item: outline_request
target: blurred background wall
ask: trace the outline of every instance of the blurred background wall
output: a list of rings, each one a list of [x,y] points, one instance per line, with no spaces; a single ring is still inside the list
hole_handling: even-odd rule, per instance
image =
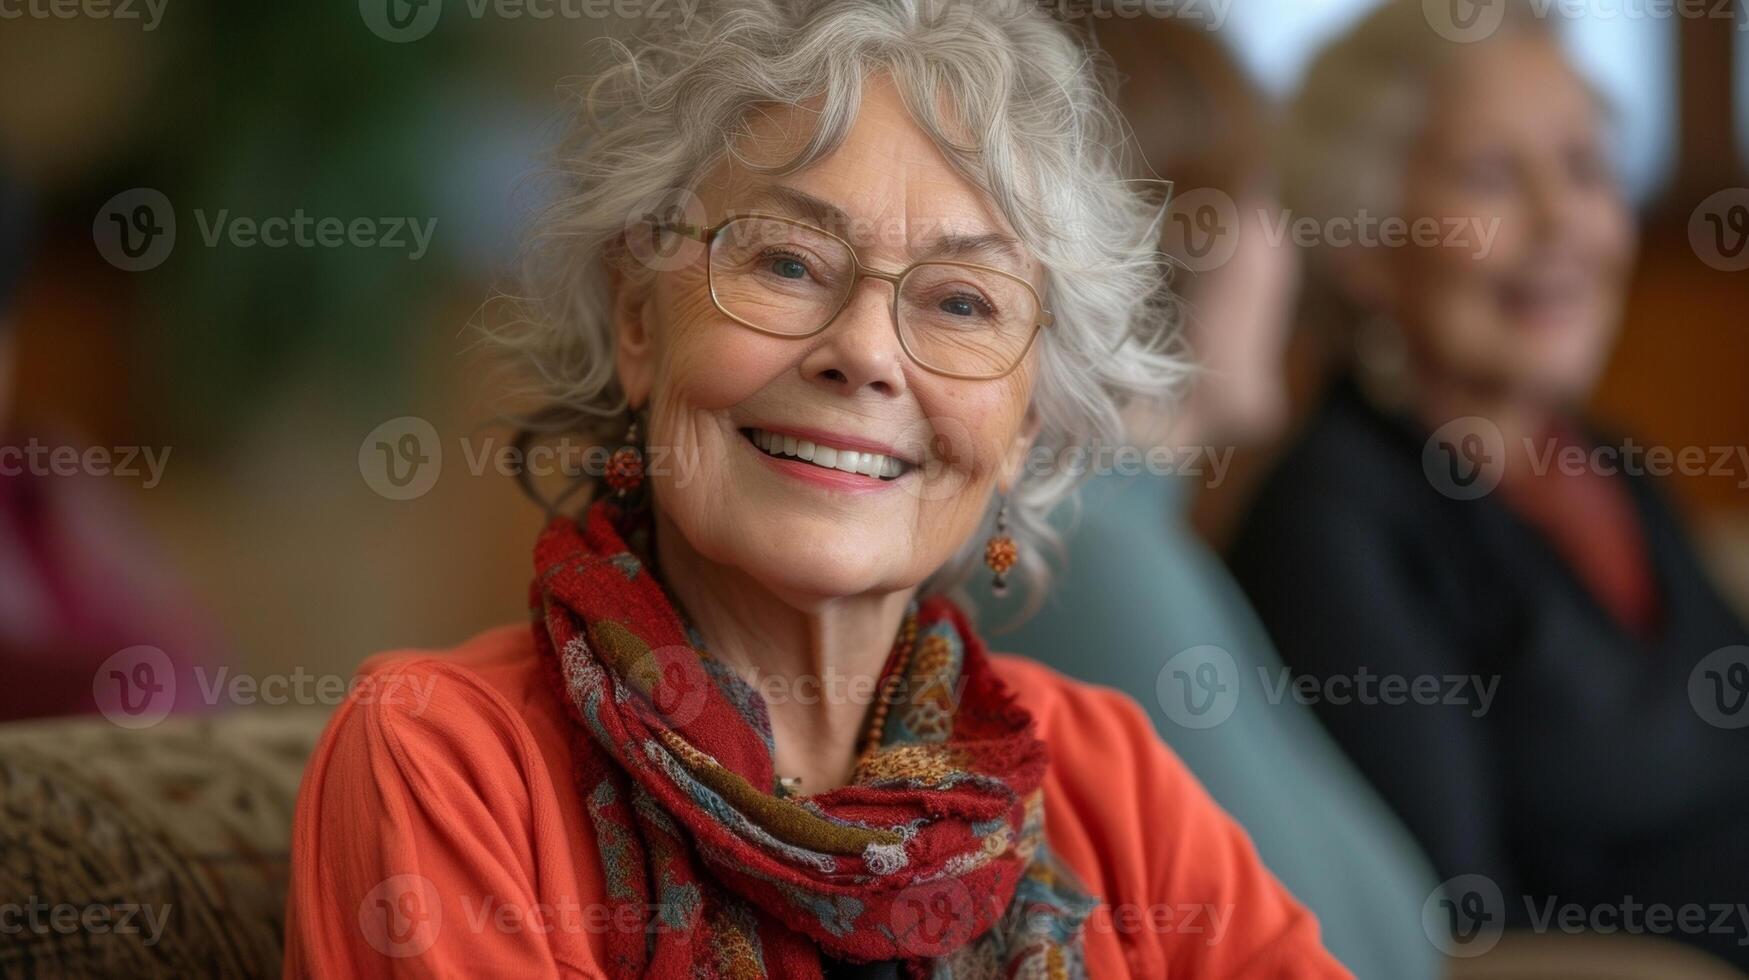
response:
[[[14,422],[73,444],[169,452],[161,480],[108,476],[108,488],[213,629],[219,659],[254,672],[344,672],[370,651],[401,645],[441,645],[524,614],[529,549],[541,515],[486,458],[507,443],[505,387],[469,327],[511,266],[521,217],[540,200],[537,154],[552,134],[558,85],[600,56],[602,37],[628,28],[614,10],[678,16],[679,0],[611,3],[364,0],[360,3],[258,5],[186,0],[58,6],[17,0],[0,19],[0,163],[35,201],[31,259],[16,306]],[[1648,441],[1672,446],[1749,446],[1749,276],[1733,258],[1749,234],[1749,193],[1740,163],[1749,137],[1749,59],[1741,11],[1729,18],[1657,16],[1668,4],[1574,3],[1573,48],[1621,115],[1620,164],[1646,221],[1628,323],[1596,405],[1602,417]],[[1172,7],[1218,32],[1273,94],[1287,96],[1313,50],[1371,4],[1368,0],[1178,0]],[[1749,495],[1730,478],[1677,478],[1676,489],[1728,579],[1749,596],[1749,547]],[[365,221],[376,243],[264,245],[246,229],[267,219]],[[1262,457],[1255,454],[1205,500],[1199,522],[1218,544]],[[174,243],[130,256],[169,212],[175,223]],[[1298,393],[1310,394],[1310,370],[1299,371]]]

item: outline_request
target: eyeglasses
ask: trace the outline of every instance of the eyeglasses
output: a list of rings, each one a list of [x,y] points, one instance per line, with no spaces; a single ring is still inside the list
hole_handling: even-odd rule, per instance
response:
[[[667,223],[658,227],[706,244],[709,293],[718,311],[746,327],[775,337],[806,338],[822,333],[849,304],[856,284],[865,277],[893,284],[892,317],[901,346],[917,365],[935,374],[963,380],[994,380],[1008,375],[1020,365],[1040,330],[1054,321],[1029,282],[1001,270],[971,263],[921,260],[894,274],[868,268],[845,239],[816,226],[783,217],[744,213],[707,228]]]

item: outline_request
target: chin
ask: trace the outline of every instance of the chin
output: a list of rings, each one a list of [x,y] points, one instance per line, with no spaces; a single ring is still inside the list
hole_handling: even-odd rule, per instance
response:
[[[1546,345],[1527,351],[1519,360],[1519,371],[1523,386],[1547,400],[1570,403],[1586,399],[1597,383],[1607,362],[1608,344],[1599,339],[1596,327],[1577,328],[1562,342]]]
[[[736,566],[738,570],[776,592],[813,598],[831,598],[863,594],[874,590],[891,591],[906,587],[905,577],[893,568],[893,536],[865,534],[844,523],[791,514],[770,521],[750,521],[718,560]]]

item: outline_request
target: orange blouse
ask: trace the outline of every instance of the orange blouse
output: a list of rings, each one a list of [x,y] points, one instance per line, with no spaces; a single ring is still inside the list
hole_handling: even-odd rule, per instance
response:
[[[296,807],[285,965],[287,977],[605,977],[598,960],[614,922],[606,902],[596,840],[573,779],[567,716],[540,671],[528,625],[490,629],[453,651],[384,653],[364,663],[352,694],[333,717],[307,768]],[[1090,977],[1349,977],[1320,944],[1315,920],[1260,863],[1249,840],[1156,736],[1140,707],[1118,692],[1077,683],[1024,659],[997,656],[994,667],[1035,719],[1051,756],[1044,790],[1049,844],[1102,902],[1087,924],[1085,951]]]

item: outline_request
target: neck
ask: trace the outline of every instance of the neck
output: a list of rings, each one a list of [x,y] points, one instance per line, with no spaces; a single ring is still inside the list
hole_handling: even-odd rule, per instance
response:
[[[1560,405],[1505,388],[1466,383],[1465,379],[1440,376],[1427,372],[1416,382],[1418,393],[1415,410],[1420,421],[1430,432],[1455,419],[1474,416],[1487,419],[1500,431],[1506,457],[1498,464],[1508,467],[1508,476],[1525,471],[1526,454],[1533,451],[1532,444],[1545,435],[1561,412]]]
[[[664,582],[681,604],[714,659],[730,667],[765,699],[772,725],[775,769],[781,777],[801,779],[800,793],[815,794],[847,784],[853,772],[869,716],[878,699],[877,686],[915,589],[834,597],[791,595],[767,587],[735,568],[714,562],[697,553],[659,510],[656,515],[655,552]]]

